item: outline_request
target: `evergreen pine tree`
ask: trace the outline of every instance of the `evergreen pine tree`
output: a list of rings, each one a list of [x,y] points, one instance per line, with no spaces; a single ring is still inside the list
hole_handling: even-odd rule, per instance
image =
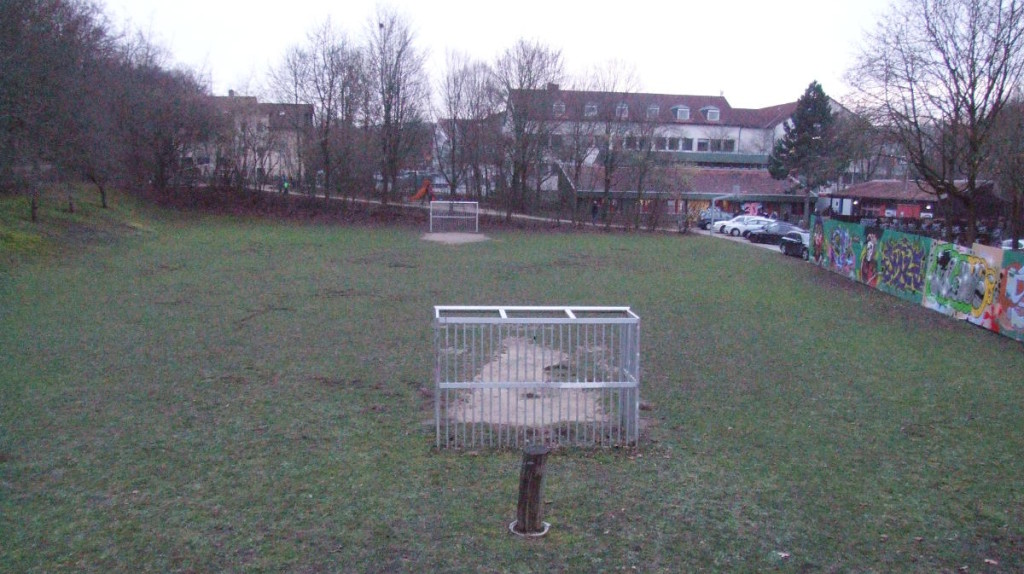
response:
[[[811,190],[836,180],[841,176],[849,162],[839,135],[837,116],[831,110],[829,99],[818,82],[813,81],[798,101],[790,122],[784,126],[785,136],[776,142],[768,159],[768,171],[774,179],[780,180],[793,177],[799,180],[803,189]]]

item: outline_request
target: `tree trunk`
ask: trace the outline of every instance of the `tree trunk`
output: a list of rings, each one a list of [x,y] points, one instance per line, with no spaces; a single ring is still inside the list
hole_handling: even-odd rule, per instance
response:
[[[529,445],[524,450],[521,471],[516,523],[515,528],[516,532],[524,534],[538,534],[544,531],[543,517],[543,504],[542,489],[546,460],[550,450],[546,445]]]

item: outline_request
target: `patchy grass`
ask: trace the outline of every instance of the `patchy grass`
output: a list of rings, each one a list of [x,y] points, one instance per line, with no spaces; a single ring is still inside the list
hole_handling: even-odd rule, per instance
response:
[[[423,242],[412,227],[333,226],[131,212],[139,225],[61,255],[19,263],[0,277],[0,533],[0,571],[474,571],[857,571],[978,572],[1024,570],[1023,371],[1021,345],[912,306],[779,254],[703,237],[491,232],[492,241],[452,247]],[[431,420],[431,311],[434,304],[630,304],[643,319],[641,343],[647,440],[636,450],[559,450],[549,459],[545,490],[551,533],[542,540],[520,540],[506,530],[515,513],[520,454],[508,451],[436,452]]]

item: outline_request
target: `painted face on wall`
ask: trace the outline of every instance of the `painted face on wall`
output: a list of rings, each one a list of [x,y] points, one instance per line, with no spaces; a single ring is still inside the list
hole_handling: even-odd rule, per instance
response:
[[[822,221],[820,219],[816,219],[812,231],[812,236],[811,240],[812,244],[812,254],[813,258],[816,262],[820,262],[824,253],[824,239],[825,235]]]

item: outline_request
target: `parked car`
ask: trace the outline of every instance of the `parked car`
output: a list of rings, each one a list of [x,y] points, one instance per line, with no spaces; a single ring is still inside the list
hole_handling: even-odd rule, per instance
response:
[[[736,237],[743,235],[745,237],[751,231],[762,228],[774,220],[759,216],[739,216],[721,224],[719,229],[720,233],[726,234]]]
[[[1005,250],[1009,250],[1013,249],[1013,238],[1001,241],[1001,248]],[[1017,250],[1024,250],[1024,239],[1018,239],[1018,245]]]
[[[781,237],[779,245],[783,254],[796,257],[807,259],[809,254],[810,236],[810,232],[803,230],[789,231]]]
[[[750,231],[747,235],[747,239],[753,243],[778,244],[783,236],[789,232],[803,230],[798,226],[790,223],[779,221],[773,221],[761,229],[757,229]]]
[[[716,223],[729,220],[733,217],[733,215],[717,208],[710,208],[701,211],[699,215],[698,225],[701,229],[706,230],[711,229]]]

